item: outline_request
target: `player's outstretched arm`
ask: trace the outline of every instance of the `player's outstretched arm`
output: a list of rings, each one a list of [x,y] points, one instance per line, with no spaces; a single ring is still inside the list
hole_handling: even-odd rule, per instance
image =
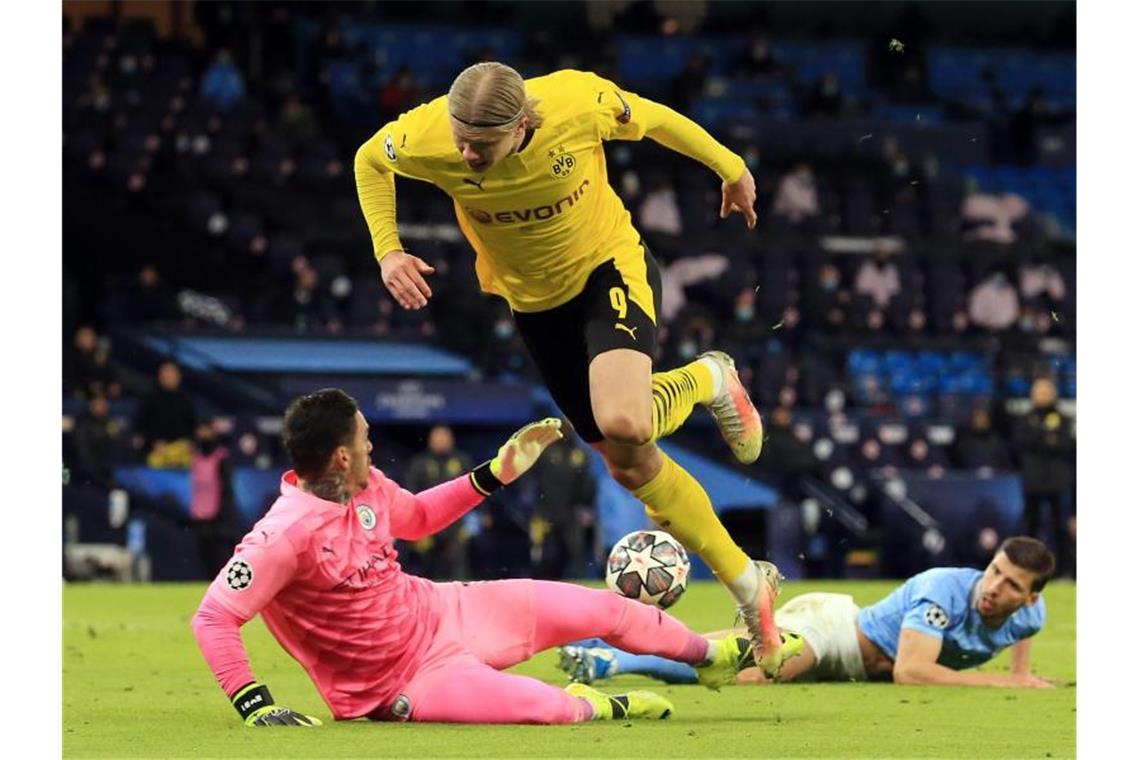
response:
[[[240,634],[240,627],[263,609],[294,577],[297,567],[297,548],[286,536],[271,529],[248,534],[228,562],[211,584],[191,621],[192,630],[198,645],[216,680],[246,725],[320,725],[320,721],[274,703],[267,688],[255,680]]]
[[[316,718],[298,713],[275,703],[266,686],[253,680],[248,658],[241,641],[239,630],[244,621],[210,596],[209,591],[192,620],[192,627],[197,643],[220,684],[246,726],[290,725],[309,726],[321,725],[321,721]],[[241,684],[234,689],[233,683]]]
[[[419,258],[404,251],[399,239],[396,218],[396,197],[394,164],[396,160],[388,127],[378,132],[356,152],[354,170],[359,202],[372,238],[374,255],[380,265],[382,282],[400,306],[406,309],[419,309],[426,305],[432,293],[423,275],[434,273],[434,268]]]
[[[515,432],[499,449],[495,457],[474,468],[471,472],[416,494],[399,488],[393,499],[390,511],[390,529],[394,537],[411,541],[418,540],[442,530],[473,508],[494,491],[513,482],[532,467],[547,448],[562,437],[560,419],[547,418],[529,424]]]
[[[716,140],[700,125],[668,107],[642,98],[639,103],[646,126],[646,136],[675,151],[700,162],[714,170],[722,180],[722,204],[719,217],[726,218],[731,212],[739,212],[744,216],[749,229],[753,229],[758,221],[755,209],[756,191],[754,178],[741,158]]]
[[[955,671],[936,662],[943,642],[938,638],[908,629],[903,629],[900,634],[898,652],[893,671],[893,679],[895,683],[907,685],[953,685],[1032,688],[1053,688],[1053,683],[1029,674],[1003,674],[972,671]]]
[[[1028,675],[1030,672],[1030,651],[1032,640],[1027,638],[1019,641],[1010,647],[1011,659],[1010,669],[1012,674],[1019,675]]]

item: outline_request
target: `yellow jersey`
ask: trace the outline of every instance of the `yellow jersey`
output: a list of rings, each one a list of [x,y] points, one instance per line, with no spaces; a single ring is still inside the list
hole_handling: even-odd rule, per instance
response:
[[[526,95],[537,98],[543,124],[521,148],[480,175],[467,167],[454,142],[445,95],[409,111],[380,129],[357,152],[355,170],[361,206],[369,226],[377,259],[401,247],[395,230],[394,174],[435,184],[452,198],[459,226],[476,252],[476,270],[482,290],[504,297],[514,311],[533,312],[556,308],[581,292],[592,270],[612,257],[621,271],[644,271],[644,258],[629,213],[608,181],[603,145],[606,140],[638,140],[647,135],[671,148],[705,163],[727,181],[734,182],[744,173],[744,160],[714,140],[698,125],[670,109],[638,96],[593,73],[567,70],[525,80]],[[629,295],[655,320],[652,298],[647,289],[638,288]]]

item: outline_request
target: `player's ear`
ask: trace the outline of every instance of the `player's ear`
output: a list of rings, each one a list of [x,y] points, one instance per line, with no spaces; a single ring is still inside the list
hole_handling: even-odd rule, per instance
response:
[[[1027,598],[1026,606],[1030,606],[1035,605],[1040,595],[1039,592],[1031,592]]]
[[[347,446],[339,446],[334,451],[332,461],[333,469],[339,471],[348,471],[351,467],[351,455]]]

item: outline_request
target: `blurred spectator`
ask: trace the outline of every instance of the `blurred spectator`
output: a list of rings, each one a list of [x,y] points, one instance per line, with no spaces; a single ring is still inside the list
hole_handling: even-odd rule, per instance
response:
[[[918,470],[924,470],[930,477],[940,477],[944,474],[949,461],[944,450],[940,447],[933,447],[924,437],[918,436],[910,440],[906,447],[906,454],[905,465],[910,468]]]
[[[157,386],[140,402],[134,425],[139,442],[145,453],[147,465],[154,468],[186,468],[190,466],[193,450],[192,440],[197,426],[197,418],[193,398],[181,388],[182,375],[179,366],[171,361],[163,361],[159,368]]]
[[[772,210],[774,214],[784,218],[794,225],[799,225],[806,220],[820,217],[820,205],[812,167],[807,162],[801,162],[780,180]]]
[[[206,578],[213,578],[225,563],[232,549],[228,528],[233,518],[234,499],[232,481],[232,466],[227,448],[220,444],[212,423],[204,422],[197,425],[190,468],[191,495],[190,502],[190,520],[197,543],[201,564]]]
[[[722,344],[731,356],[750,357],[760,354],[762,341],[771,331],[771,327],[760,320],[756,312],[757,295],[753,288],[745,287],[740,290],[734,300],[732,318],[721,330]],[[740,369],[743,374],[751,371],[746,365]]]
[[[105,347],[101,345],[97,334],[91,326],[84,325],[77,328],[72,347],[65,353],[63,373],[65,394],[87,398],[106,396],[118,397],[121,387],[108,361],[108,353]]]
[[[413,493],[418,493],[460,476],[472,469],[472,461],[469,455],[455,447],[454,433],[447,425],[436,425],[429,431],[426,450],[412,459],[404,478],[404,487]],[[456,580],[470,578],[470,573],[466,557],[466,537],[461,519],[436,534],[417,541],[410,547],[417,556],[425,576],[436,580]]]
[[[748,49],[737,60],[734,70],[735,75],[746,78],[752,78],[775,74],[779,72],[779,67],[773,55],[768,40],[762,36],[757,36],[752,39]]]
[[[670,106],[676,110],[683,112],[687,111],[697,99],[703,95],[708,77],[709,62],[705,55],[698,50],[694,50],[689,54],[684,67],[670,83]]]
[[[899,147],[897,139],[889,138],[885,141],[885,162],[887,178],[885,186],[892,198],[898,191],[910,188],[914,169],[908,156]]]
[[[400,67],[380,91],[378,98],[381,112],[380,117],[381,121],[385,122],[394,118],[422,100],[419,89],[416,85],[411,69],[406,65]]]
[[[525,347],[513,321],[502,304],[496,304],[495,309],[499,312],[492,322],[490,339],[485,344],[481,366],[488,377],[500,377],[505,374],[522,375],[534,367],[525,354]]]
[[[1025,199],[1016,194],[1006,194],[999,196],[976,193],[963,198],[961,213],[966,230],[966,239],[1007,244],[1015,241],[1017,237],[1013,227],[1014,223],[1025,219],[1029,211],[1029,205]]]
[[[1007,441],[993,429],[989,412],[985,408],[979,407],[972,410],[968,427],[958,432],[955,443],[953,459],[955,466],[987,475],[995,471],[1007,471],[1013,468]]]
[[[842,273],[834,263],[826,263],[818,268],[813,279],[809,280],[804,289],[803,298],[803,310],[805,324],[812,329],[833,332],[843,329],[846,319],[846,310],[850,300],[850,293],[842,288]]]
[[[695,359],[699,353],[715,349],[716,335],[715,322],[707,315],[697,312],[692,312],[688,316],[680,318],[673,332],[668,363],[687,363]]]
[[[1037,339],[1046,334],[1054,327],[1054,323],[1047,311],[1030,304],[1023,304],[1020,310],[1017,325],[1021,337],[1012,339],[1006,343],[1006,347],[1012,350],[1032,350],[1037,344]]]
[[[1038,261],[1025,264],[1019,270],[1019,289],[1023,302],[1031,302],[1047,308],[1052,308],[1060,305],[1065,299],[1066,291],[1064,279],[1055,267],[1044,261]]]
[[[1031,90],[1025,103],[1010,120],[1009,125],[1013,157],[1019,164],[1028,165],[1035,161],[1037,150],[1036,134],[1038,127],[1050,121],[1049,106],[1045,92],[1038,86]]]
[[[668,177],[660,176],[654,181],[650,190],[646,193],[638,211],[639,228],[646,232],[659,232],[675,236],[682,234],[682,222],[676,194]]]
[[[973,288],[968,299],[969,316],[974,325],[990,331],[1005,331],[1016,323],[1019,315],[1019,305],[1016,291],[1003,270],[995,269],[988,277]]]
[[[1048,509],[1052,532],[1049,541],[1057,557],[1058,575],[1072,574],[1070,550],[1067,526],[1070,509],[1070,494],[1074,484],[1075,438],[1072,425],[1057,408],[1057,389],[1050,378],[1037,378],[1030,389],[1032,408],[1016,425],[1015,436],[1020,455],[1028,535],[1037,536],[1042,527],[1042,513]]]
[[[889,253],[881,248],[876,250],[871,259],[863,262],[857,273],[854,285],[854,293],[868,295],[880,309],[885,309],[900,291],[900,280],[897,266],[889,260]]]
[[[100,74],[93,74],[88,78],[87,87],[77,100],[76,104],[78,109],[93,111],[97,113],[104,113],[110,110],[113,101],[111,90]]]
[[[277,124],[277,132],[292,145],[303,145],[316,139],[320,133],[320,129],[310,107],[296,94],[289,94],[282,107]]]
[[[126,309],[128,321],[135,323],[164,322],[175,318],[178,313],[174,296],[154,265],[146,264],[140,269],[136,280],[131,289]]]
[[[679,35],[689,35],[698,31],[706,19],[708,12],[708,0],[656,0],[653,4],[661,19],[658,31],[664,36]]]
[[[536,578],[587,578],[587,560],[593,560],[590,550],[595,520],[596,481],[591,471],[588,453],[576,444],[572,436],[567,436],[546,450],[535,467],[538,493],[530,526],[532,564]]]
[[[472,577],[480,580],[531,577],[530,544],[525,518],[520,515],[519,499],[523,489],[501,489],[486,499],[476,512],[479,522],[479,531],[470,541],[470,560]]]
[[[685,256],[662,268],[662,310],[661,320],[663,325],[672,322],[684,308],[687,302],[685,291],[686,287],[722,277],[728,271],[730,263],[727,257],[719,254],[703,254],[705,255]]]
[[[113,464],[119,425],[109,417],[109,405],[105,396],[90,396],[86,411],[77,419],[73,432],[77,463],[72,479],[78,483],[89,481],[96,486],[106,489],[111,487],[113,479]]]
[[[791,491],[791,495],[798,495],[800,488],[794,484],[803,476],[810,474],[816,465],[816,458],[812,450],[809,430],[807,435],[794,429],[792,423],[792,411],[788,406],[780,405],[773,410],[767,421],[765,441],[763,447],[763,456],[759,462],[761,469],[772,473],[779,478],[781,490]]]
[[[844,102],[837,75],[829,72],[817,84],[805,100],[804,115],[822,117],[837,117],[843,114],[844,108]]]
[[[325,329],[338,318],[337,303],[331,294],[321,287],[320,277],[316,269],[303,258],[297,258],[292,267],[294,278],[292,290],[275,290],[271,297],[275,301],[270,317],[274,323],[287,324],[297,333],[306,333]]]
[[[906,103],[913,103],[927,100],[930,96],[926,83],[926,78],[918,64],[910,64],[905,67],[891,89],[892,98],[896,101]]]
[[[210,103],[220,111],[227,111],[244,99],[246,92],[244,78],[234,63],[229,50],[221,49],[215,55],[213,62],[203,73],[200,86],[200,94],[202,99]]]

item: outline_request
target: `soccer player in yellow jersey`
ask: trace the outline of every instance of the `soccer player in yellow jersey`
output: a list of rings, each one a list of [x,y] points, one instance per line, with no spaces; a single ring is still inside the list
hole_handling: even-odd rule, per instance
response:
[[[762,446],[762,423],[728,355],[710,351],[684,367],[653,373],[661,292],[660,272],[607,178],[604,141],[650,138],[711,168],[722,180],[721,218],[739,211],[751,230],[756,223],[754,181],[743,160],[690,120],[667,107],[642,98],[593,73],[567,70],[525,80],[511,67],[490,61],[469,67],[456,78],[448,94],[407,112],[383,127],[359,149],[354,163],[358,194],[385,286],[403,309],[422,309],[433,294],[425,277],[435,271],[428,263],[404,250],[397,235],[394,175],[431,182],[453,198],[458,224],[476,252],[475,267],[482,289],[507,299],[518,328],[553,397],[580,436],[602,454],[613,477],[645,504],[649,516],[707,562],[736,599],[762,669],[774,673],[780,666],[780,637],[771,612],[781,577],[772,563],[750,560],[723,528],[702,485],[655,446],[655,441],[679,428],[697,402],[709,408],[738,461],[752,463]]]

